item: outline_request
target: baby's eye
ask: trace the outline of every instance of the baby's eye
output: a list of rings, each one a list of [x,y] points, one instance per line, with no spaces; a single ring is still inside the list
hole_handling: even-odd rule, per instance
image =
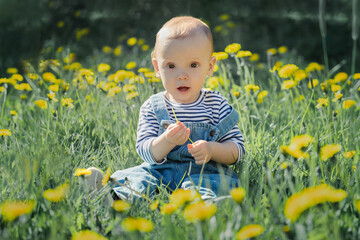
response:
[[[175,68],[175,65],[174,64],[170,64],[169,63],[168,68],[173,69],[171,68]]]
[[[193,63],[192,62],[191,67],[194,68],[198,67],[198,64],[197,63]]]

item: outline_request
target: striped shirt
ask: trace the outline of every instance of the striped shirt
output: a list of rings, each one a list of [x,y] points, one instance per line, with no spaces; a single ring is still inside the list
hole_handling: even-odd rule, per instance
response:
[[[188,104],[175,103],[170,101],[166,96],[164,91],[164,97],[170,120],[176,121],[172,108],[175,110],[177,119],[181,122],[203,122],[215,126],[227,116],[231,112],[231,108],[226,99],[218,92],[205,89],[202,89],[199,97],[195,102]],[[137,132],[137,137],[136,150],[143,160],[151,164],[158,164],[153,157],[150,149],[152,142],[158,135],[160,126],[158,122],[150,99],[145,101],[140,110],[139,121]],[[245,149],[243,136],[236,123],[233,128],[221,138],[217,142],[233,141],[238,147],[239,153],[237,162],[245,155]],[[166,162],[165,158],[160,164]]]

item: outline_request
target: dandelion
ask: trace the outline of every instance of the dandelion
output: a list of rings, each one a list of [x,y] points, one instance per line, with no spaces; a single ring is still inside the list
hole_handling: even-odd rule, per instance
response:
[[[284,225],[286,226],[283,226],[282,230],[285,232],[289,232],[290,231],[290,227],[288,225]]]
[[[101,63],[100,63],[97,68],[98,72],[106,72],[110,70],[110,68],[111,68],[109,64]]]
[[[145,73],[150,72],[152,71],[148,68],[139,68],[138,71],[140,73]]]
[[[103,46],[102,50],[103,52],[108,54],[112,52],[112,48],[111,47],[106,45],[107,46]]]
[[[337,153],[341,150],[341,148],[340,144],[330,144],[323,146],[320,150],[320,158],[322,161],[326,161],[327,159],[331,158]]]
[[[353,75],[353,79],[355,79],[353,80],[360,79],[360,73],[356,73]]]
[[[61,105],[64,106],[71,108],[74,108],[74,105],[72,104],[73,100],[70,98],[62,98],[61,101]]]
[[[348,74],[344,72],[340,72],[336,74],[334,78],[335,83],[336,82],[339,82],[344,81],[348,79]]]
[[[292,195],[286,202],[284,212],[286,217],[293,222],[297,220],[302,213],[306,210],[318,204],[328,202],[338,202],[344,199],[347,195],[346,191],[339,189],[334,189],[333,187],[326,184],[322,184],[314,187],[306,188],[299,192]]]
[[[233,200],[237,202],[237,203],[241,203],[245,197],[246,193],[245,189],[243,188],[235,188],[230,191],[230,195],[232,196]]]
[[[357,166],[352,166],[353,171],[356,172]]]
[[[47,109],[48,105],[47,106],[47,101],[43,100],[36,100],[35,102],[34,100],[34,104],[38,107],[42,109]]]
[[[11,110],[10,113],[10,115],[15,117],[19,114],[14,110]]]
[[[211,77],[210,76],[207,80],[206,85],[206,87],[211,88],[213,89],[218,88],[219,84],[219,78],[215,76]]]
[[[116,96],[114,95],[118,93],[121,92],[121,88],[117,86],[113,87],[111,87],[108,92],[107,97],[111,97]]]
[[[281,46],[278,48],[278,52],[281,54],[286,53],[288,50],[286,46]]]
[[[258,53],[254,53],[250,56],[249,60],[252,62],[258,61],[260,58],[259,54]]]
[[[32,91],[32,90],[31,86],[27,83],[23,83],[21,84],[17,84],[13,87],[18,90],[23,90]]]
[[[335,102],[341,99],[343,95],[342,93],[334,93],[335,97],[332,101]]]
[[[95,232],[89,230],[85,230],[83,231],[77,232],[72,236],[71,240],[107,240],[107,238]]]
[[[263,90],[265,91],[262,91],[258,94],[257,99],[257,103],[263,103],[263,99],[268,95],[268,91],[267,90]]]
[[[149,220],[142,218],[137,218],[129,217],[124,220],[123,219],[122,226],[128,231],[135,231],[146,232],[150,232],[153,230],[154,226],[154,224]]]
[[[170,203],[166,204],[160,207],[160,213],[163,215],[170,215],[177,210],[179,206],[177,204],[173,203]]]
[[[114,55],[119,56],[121,55],[121,46],[120,45],[118,46],[115,48],[114,47],[113,53]]]
[[[233,44],[228,44],[230,45],[226,46],[225,51],[227,53],[234,54],[238,52],[241,48],[241,45],[237,43],[231,43]]]
[[[134,37],[132,37],[127,40],[127,44],[130,46],[134,46],[137,42],[137,39]]]
[[[267,49],[266,53],[271,55],[275,55],[277,52],[278,51],[274,48],[269,48],[271,49]]]
[[[356,152],[354,151],[349,151],[347,152],[346,152],[342,155],[346,158],[353,158],[355,156]]]
[[[297,86],[297,82],[293,80],[287,80],[283,82],[281,88],[284,90],[290,89],[291,88]]]
[[[13,74],[11,77],[11,78],[16,80],[19,81],[23,81],[23,76],[19,74]]]
[[[310,80],[309,82],[308,85],[309,90],[310,89],[311,89],[315,87],[319,84],[319,80],[317,79],[312,79],[312,85]]]
[[[103,177],[102,182],[102,186],[106,186],[106,185],[108,182],[110,178],[111,173],[111,169],[112,168],[108,167]]]
[[[112,206],[115,210],[119,212],[123,212],[129,210],[131,206],[130,204],[122,200],[117,200],[113,202]]]
[[[244,240],[253,237],[257,236],[264,232],[264,228],[260,225],[256,224],[252,224],[245,226],[239,230],[239,231],[236,235],[236,239],[239,240]]]
[[[313,137],[309,135],[305,134],[303,135],[299,135],[292,138],[290,143],[291,145],[293,144],[297,146],[295,147],[301,148],[306,147],[313,141]]]
[[[248,94],[249,94],[251,90],[254,92],[258,91],[260,88],[260,87],[256,85],[249,84],[244,87]]]
[[[59,85],[55,85],[57,84],[53,85],[50,85],[48,89],[51,91],[56,92],[60,91],[59,90]]]
[[[334,92],[340,91],[342,87],[341,86],[336,84],[332,84],[331,87],[331,91]]]
[[[296,71],[295,71],[293,75],[294,76],[294,80],[298,82],[308,77],[307,73],[304,70],[300,69]]]
[[[76,169],[74,175],[77,176],[91,175],[91,173],[92,173],[90,169]]]
[[[53,100],[51,101],[56,102],[58,101],[55,97],[55,93],[54,92],[50,92],[52,93],[47,94],[47,98],[48,96],[49,100]]]
[[[324,66],[319,64],[315,62],[311,62],[311,64],[310,62],[306,68],[305,67],[305,72],[310,73],[308,72],[316,71],[320,71],[325,68],[324,67]]]
[[[28,201],[22,201],[16,200],[12,201],[8,200],[1,204],[0,209],[1,214],[4,218],[5,221],[10,222],[22,215],[31,213],[33,210],[35,206],[35,201],[32,200]]]
[[[219,16],[219,19],[223,21],[225,21],[229,19],[231,17],[227,14],[223,14]]]
[[[296,71],[299,69],[298,66],[297,66],[293,64],[287,64],[285,65],[280,69],[278,73],[281,78],[290,78],[294,73]]]
[[[316,106],[317,110],[318,109],[324,106],[328,106],[329,100],[328,98],[320,98],[317,100],[318,104]]]
[[[282,163],[281,162],[280,168],[283,169],[287,169],[289,165],[287,164],[289,163],[284,163],[286,162]]]
[[[239,51],[238,53],[237,51],[236,57],[241,58],[252,56],[252,53],[249,51]]]
[[[76,40],[79,41],[83,38],[83,36],[87,35],[89,33],[89,29],[87,28],[83,28],[81,29],[77,29],[76,32]]]
[[[128,63],[127,64],[125,68],[129,70],[135,68],[136,67],[136,63],[132,61]]]
[[[5,87],[0,86],[0,92],[4,92],[5,91]]]
[[[149,45],[145,44],[141,46],[142,51],[148,51],[149,49]]]
[[[182,189],[177,189],[169,196],[170,202],[171,203],[173,203],[178,206],[178,208],[189,202],[191,202],[195,200],[195,199],[199,199],[201,198],[200,194],[196,191],[187,189],[188,190]]]
[[[191,222],[202,221],[207,219],[211,217],[216,213],[217,209],[216,204],[206,203],[204,201],[200,201],[187,205],[184,211],[184,218]]]
[[[20,99],[25,100],[23,99],[27,99],[27,95],[26,94],[22,94],[21,96],[20,94]]]
[[[136,97],[137,96],[139,96],[139,93],[137,92],[129,92],[126,96],[126,100],[130,100]]]
[[[61,185],[54,189],[49,189],[43,192],[43,197],[48,200],[52,202],[58,202],[62,200],[66,197],[67,194],[69,189],[69,184],[67,183],[65,183]]]
[[[125,84],[123,87],[123,91],[126,92],[130,92],[136,90],[136,86],[131,84]]]
[[[344,108],[342,109],[349,109],[350,108],[356,104],[356,101],[354,100],[345,100],[343,103],[342,107]]]
[[[6,129],[0,129],[0,137],[11,136],[12,134],[10,130]]]
[[[354,203],[354,205],[357,211],[360,213],[360,200],[355,200]]]
[[[309,154],[305,152],[304,152],[296,146],[294,145],[290,145],[288,146],[281,146],[280,149],[282,153],[285,153],[290,155],[297,159],[304,158],[308,159],[309,158]]]
[[[150,210],[154,211],[158,208],[159,204],[159,201],[157,200],[155,201],[153,201],[149,206]]]
[[[214,52],[213,55],[214,56],[216,57],[217,61],[219,61],[224,60],[228,58],[228,53],[224,52]]]
[[[7,68],[7,73],[10,74],[14,74],[18,73],[18,69],[16,68]]]

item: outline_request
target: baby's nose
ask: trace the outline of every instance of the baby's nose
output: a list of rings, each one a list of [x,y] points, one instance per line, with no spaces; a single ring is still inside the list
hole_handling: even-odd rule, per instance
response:
[[[178,79],[181,80],[187,80],[188,79],[188,75],[186,71],[181,71],[180,73],[179,71]]]

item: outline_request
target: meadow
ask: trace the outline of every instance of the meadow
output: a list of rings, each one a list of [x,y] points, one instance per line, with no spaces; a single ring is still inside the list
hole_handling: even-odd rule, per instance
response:
[[[150,60],[151,49],[144,39],[131,38],[123,39],[119,45],[95,49],[79,61],[70,47],[54,46],[44,49],[41,61],[25,60],[21,70],[7,65],[7,72],[0,72],[0,215],[0,239],[244,239],[253,237],[257,239],[360,239],[360,187],[358,181],[360,175],[359,160],[360,73],[347,73],[342,63],[327,69],[324,65],[314,62],[306,62],[301,55],[285,46],[269,47],[266,53],[254,53],[237,43],[230,44],[214,54],[218,59],[215,74],[207,80],[205,87],[221,92],[240,114],[239,127],[245,138],[247,153],[240,163],[230,167],[238,173],[240,187],[230,191],[224,199],[203,203],[195,192],[179,191],[168,193],[163,185],[158,195],[151,199],[133,203],[118,201],[113,206],[104,204],[105,194],[110,190],[109,173],[143,163],[135,150],[138,115],[142,103],[151,95],[163,90],[161,82],[154,74]],[[89,192],[84,180],[90,165],[104,170],[104,190],[99,193]],[[78,41],[86,34],[86,29],[77,31]]]

